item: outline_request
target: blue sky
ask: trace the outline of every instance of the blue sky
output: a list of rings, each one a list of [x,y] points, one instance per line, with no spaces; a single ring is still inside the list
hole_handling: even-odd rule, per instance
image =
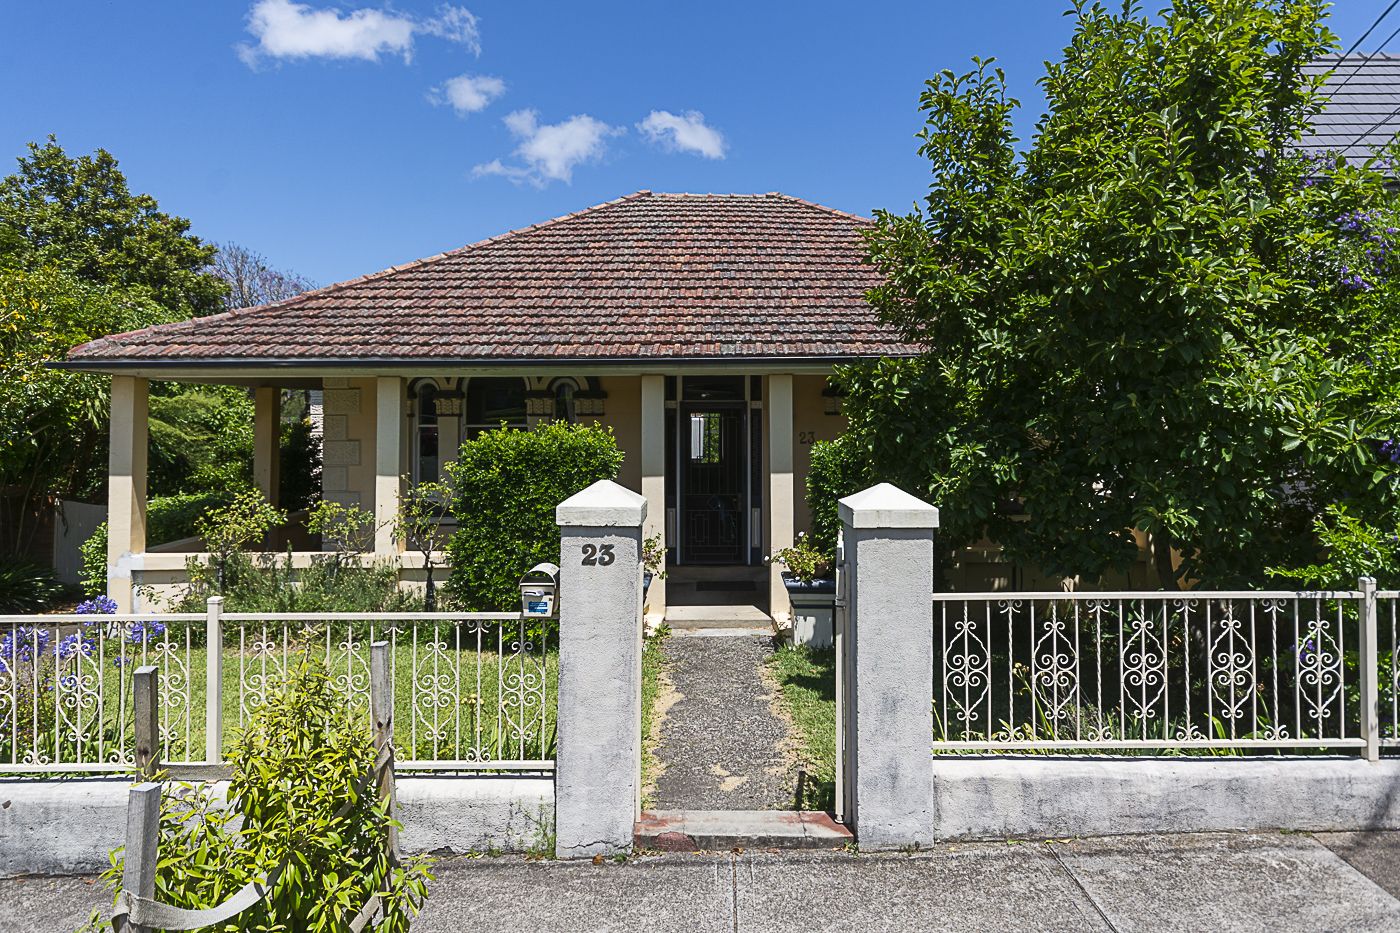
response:
[[[488,2],[442,5],[432,0],[199,0],[120,2],[10,0],[0,41],[0,166],[6,171],[27,142],[53,132],[71,153],[105,147],[116,155],[135,188],[155,194],[165,209],[191,218],[199,236],[241,244],[323,284],[363,274],[647,188],[660,191],[784,192],[854,212],[906,208],[923,193],[928,177],[913,142],[921,82],[942,68],[965,69],[971,55],[997,56],[1024,103],[1023,136],[1040,111],[1036,80],[1070,35],[1064,0],[1010,0],[835,3],[701,2]],[[1384,0],[1342,0],[1332,26],[1349,45],[1385,6]]]

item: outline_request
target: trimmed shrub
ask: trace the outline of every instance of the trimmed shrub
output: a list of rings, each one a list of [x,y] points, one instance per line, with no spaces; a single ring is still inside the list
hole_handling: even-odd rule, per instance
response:
[[[463,609],[483,611],[509,611],[519,608],[519,576],[538,562],[558,562],[560,553],[559,532],[554,519],[558,503],[599,480],[614,478],[624,459],[610,428],[554,422],[528,432],[503,427],[463,443],[458,460],[447,465],[453,491],[453,513],[459,525],[448,546],[452,570],[446,586],[448,598]]]
[[[193,536],[197,519],[211,509],[226,506],[233,500],[234,493],[228,489],[153,498],[149,500],[147,508],[147,544],[152,546]],[[80,547],[82,570],[81,584],[85,594],[89,596],[105,593],[106,589],[108,526],[104,521]]]
[[[806,480],[807,500],[812,518],[812,545],[824,553],[834,554],[840,524],[837,506],[838,500],[871,485],[873,472],[870,467],[867,453],[857,448],[853,435],[844,434],[829,442],[818,442],[812,446],[809,472]]]

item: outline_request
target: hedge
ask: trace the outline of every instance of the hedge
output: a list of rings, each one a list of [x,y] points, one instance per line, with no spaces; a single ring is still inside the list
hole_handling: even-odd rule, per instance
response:
[[[610,428],[554,422],[529,431],[506,428],[488,431],[462,445],[459,458],[446,467],[453,491],[453,513],[459,525],[448,546],[452,570],[445,588],[449,599],[460,608],[481,611],[519,610],[518,578],[537,563],[559,561],[560,543],[554,512],[560,502],[599,480],[614,478],[624,459]]]

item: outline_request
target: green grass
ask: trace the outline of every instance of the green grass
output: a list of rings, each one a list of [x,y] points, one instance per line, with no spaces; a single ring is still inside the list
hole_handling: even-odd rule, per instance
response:
[[[796,728],[801,766],[806,770],[807,778],[802,800],[796,802],[804,809],[833,809],[835,800],[836,749],[835,656],[833,649],[813,649],[802,646],[786,646],[775,651],[768,663],[780,690],[781,702]]]
[[[653,635],[644,640],[642,660],[642,735],[643,741],[641,775],[643,788],[649,788],[657,770],[656,746],[659,737],[654,734],[656,727],[656,702],[660,688],[660,679],[664,664],[662,645],[669,632],[663,626]],[[649,801],[644,798],[643,805],[648,805]]]

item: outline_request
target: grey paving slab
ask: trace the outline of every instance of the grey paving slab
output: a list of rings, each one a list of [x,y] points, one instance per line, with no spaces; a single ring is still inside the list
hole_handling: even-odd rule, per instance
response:
[[[1393,896],[1400,898],[1400,832],[1376,832],[1336,833],[1318,833],[1313,835],[1320,842]]]
[[[1055,851],[1116,929],[1120,931],[1280,931],[1400,931],[1400,903],[1310,836],[1293,834],[1199,834],[1164,837],[1117,837],[1044,844]]]
[[[1109,929],[1064,869],[1037,844],[988,843],[953,846],[915,855],[863,855],[757,856],[737,861],[737,898],[741,931],[923,931],[1096,931]]]
[[[763,667],[772,650],[767,637],[737,636],[710,638],[666,638],[663,649],[669,678],[677,696],[660,723],[660,740],[656,753],[662,768],[651,805],[656,810],[754,810],[790,807],[793,803],[794,773],[789,726],[774,713],[774,694],[763,674]]]
[[[29,877],[0,880],[0,931],[73,931],[86,924],[94,908],[101,910],[104,918],[111,914],[112,894],[101,881],[93,877],[59,877],[49,878]]]
[[[473,930],[519,933],[557,933],[655,930],[682,933],[732,933],[734,926],[734,871],[731,857],[669,857],[654,859],[637,859],[624,864],[528,862],[513,858],[440,863],[425,909],[413,925],[413,933],[458,933]]]

